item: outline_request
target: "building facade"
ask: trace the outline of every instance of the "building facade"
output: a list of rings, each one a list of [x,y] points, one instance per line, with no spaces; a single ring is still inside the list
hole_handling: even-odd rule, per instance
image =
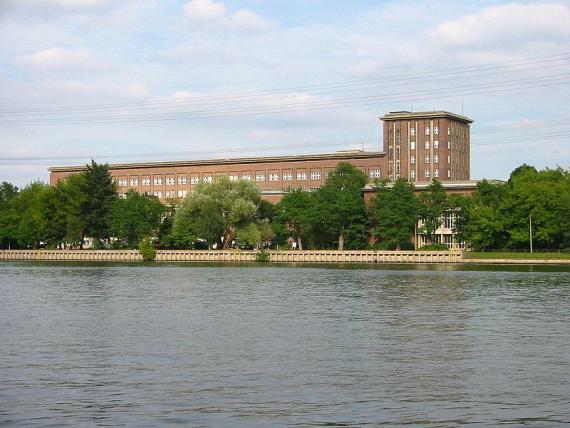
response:
[[[341,162],[348,162],[361,169],[367,176],[371,185],[376,179],[394,180],[401,177],[417,184],[418,189],[436,177],[445,184],[464,184],[468,190],[470,169],[469,161],[470,141],[469,125],[473,122],[466,117],[443,111],[433,112],[391,112],[379,118],[383,121],[383,151],[372,152],[360,151],[344,151],[326,154],[181,161],[113,164],[109,166],[110,172],[118,187],[119,195],[124,196],[130,189],[155,196],[164,201],[186,197],[200,181],[211,182],[219,175],[228,175],[232,180],[243,179],[254,181],[259,187],[263,198],[274,203],[280,200],[284,191],[291,188],[316,189],[323,185],[329,173]],[[84,166],[50,167],[50,184],[54,185],[69,175],[84,170]],[[371,192],[372,186],[364,188],[365,195]]]

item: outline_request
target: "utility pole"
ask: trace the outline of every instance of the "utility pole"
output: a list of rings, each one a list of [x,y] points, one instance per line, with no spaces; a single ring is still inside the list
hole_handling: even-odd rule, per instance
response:
[[[529,228],[530,246],[530,253],[533,253],[533,244],[532,227],[532,218],[533,217],[529,216]]]

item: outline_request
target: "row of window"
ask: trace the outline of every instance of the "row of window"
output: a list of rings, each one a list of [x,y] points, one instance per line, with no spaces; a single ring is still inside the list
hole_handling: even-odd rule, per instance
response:
[[[435,140],[433,144],[433,148],[438,150],[440,146],[439,141],[439,140]],[[424,148],[427,150],[431,149],[430,148],[430,142],[431,141],[427,140],[424,143]],[[410,145],[410,150],[415,150],[416,148],[416,142],[411,140]],[[451,141],[447,141],[447,150],[451,149]],[[396,147],[397,151],[399,151],[399,147]]]
[[[424,134],[426,135],[430,135],[430,130],[429,126],[426,126],[424,130]],[[415,136],[416,132],[414,127],[413,126],[410,130],[410,134],[411,136]],[[434,128],[434,135],[439,135],[439,128],[440,127],[436,126]],[[449,126],[447,129],[447,135],[451,135],[451,129]]]
[[[266,182],[266,173],[258,173],[253,177],[251,173],[242,173],[241,176],[236,174],[229,174],[230,180],[235,181],[239,179],[250,180],[254,178],[256,182]],[[311,180],[321,180],[323,174],[318,170],[313,170],[309,174],[305,171],[298,171],[296,174],[296,181],[306,181],[310,175]],[[121,177],[117,181],[119,187],[134,186],[139,186],[139,177],[131,177],[129,181],[127,178]],[[163,181],[163,176],[155,176],[152,181],[155,186],[162,186],[163,182],[167,185],[175,185],[176,181],[174,177],[168,177]],[[379,168],[369,169],[369,177],[373,179],[381,177],[381,172]],[[275,182],[280,181],[280,173],[269,173],[267,176],[269,182]],[[293,181],[294,176],[292,172],[283,172],[281,176],[282,181]],[[188,184],[188,179],[186,175],[179,175],[177,180],[179,185],[184,185]],[[143,177],[140,181],[142,186],[150,186],[151,182],[151,177]],[[197,176],[190,176],[190,184],[194,185],[199,183],[201,177]],[[201,180],[210,183],[214,180],[212,175],[204,175]],[[324,171],[325,179],[328,175],[328,171]]]
[[[431,173],[429,169],[425,169],[424,172],[424,176],[425,178],[429,178],[431,177]],[[440,176],[439,169],[435,168],[433,174],[434,178],[439,178]],[[416,174],[415,170],[412,169],[410,172],[410,176],[411,180],[416,178]],[[447,169],[447,177],[450,178],[451,176],[451,171]]]

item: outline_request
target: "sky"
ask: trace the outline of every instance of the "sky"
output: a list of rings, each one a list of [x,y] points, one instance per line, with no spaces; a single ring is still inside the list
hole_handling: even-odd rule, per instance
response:
[[[369,1],[361,0],[0,0],[0,180],[22,186],[34,180],[48,181],[48,166],[85,164],[90,159],[107,163],[332,152],[349,149],[382,150],[380,116],[392,110],[446,110],[472,117],[471,179],[505,179],[514,168],[526,162],[540,168],[570,167],[570,1],[521,2],[438,0]]]

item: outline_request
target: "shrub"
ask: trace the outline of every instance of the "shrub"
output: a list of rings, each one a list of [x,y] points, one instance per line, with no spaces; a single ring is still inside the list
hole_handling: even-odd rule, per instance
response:
[[[259,262],[265,263],[270,261],[270,254],[267,250],[263,249],[260,249],[256,254],[256,261]]]
[[[418,249],[418,250],[423,251],[448,251],[448,247],[447,246],[443,244],[439,244],[435,243],[430,245],[424,246]]]
[[[144,261],[154,261],[156,257],[156,250],[153,245],[152,240],[148,237],[144,237],[141,241],[139,245],[139,249],[140,253],[143,258]]]

